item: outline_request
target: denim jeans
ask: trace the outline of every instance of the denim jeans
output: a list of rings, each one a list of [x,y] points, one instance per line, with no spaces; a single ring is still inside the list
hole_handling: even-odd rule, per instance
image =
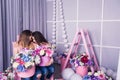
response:
[[[40,67],[42,73],[41,80],[45,80],[45,77],[48,79],[52,76],[55,70],[53,65],[49,65],[51,66]]]
[[[39,66],[36,66],[35,74],[33,75],[32,80],[37,80],[37,77],[35,77],[39,74],[42,74]]]
[[[55,70],[53,65],[49,65],[51,66],[36,66],[36,71],[33,77],[33,80],[37,80],[37,77],[35,77],[39,74],[43,74],[42,75],[40,80],[45,80],[45,77],[49,79],[53,74]]]
[[[46,67],[48,71],[48,73],[46,77],[46,78],[50,79],[50,78],[53,74],[55,70],[53,65],[48,66]]]
[[[20,80],[32,80],[29,78],[23,78]]]

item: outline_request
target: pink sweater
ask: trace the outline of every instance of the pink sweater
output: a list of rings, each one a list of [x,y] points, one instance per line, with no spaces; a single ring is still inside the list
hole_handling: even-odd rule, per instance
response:
[[[41,64],[40,62],[39,66],[46,66],[46,64],[50,61],[50,57],[46,56],[42,56],[44,57],[41,57]]]

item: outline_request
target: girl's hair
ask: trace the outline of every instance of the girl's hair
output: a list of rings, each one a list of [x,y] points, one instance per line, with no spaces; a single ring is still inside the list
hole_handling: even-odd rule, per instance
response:
[[[39,46],[41,43],[48,43],[48,42],[45,38],[41,32],[37,31],[36,31],[32,33],[32,35]]]
[[[29,30],[25,30],[21,32],[18,43],[20,45],[24,48],[27,47],[29,47],[32,41],[32,39],[30,39],[30,36],[32,36],[32,32]]]

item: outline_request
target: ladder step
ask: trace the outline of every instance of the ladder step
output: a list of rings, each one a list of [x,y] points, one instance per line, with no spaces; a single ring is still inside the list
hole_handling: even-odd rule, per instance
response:
[[[74,43],[74,46],[78,45],[78,43]]]

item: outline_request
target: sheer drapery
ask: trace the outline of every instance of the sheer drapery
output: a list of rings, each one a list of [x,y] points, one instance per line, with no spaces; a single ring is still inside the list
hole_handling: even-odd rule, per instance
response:
[[[22,30],[29,29],[32,31],[41,31],[44,35],[44,36],[48,35],[46,33],[46,0],[0,0],[0,71],[2,71],[2,70],[7,68],[10,64],[10,58],[12,55],[12,42],[16,40],[16,35],[18,35]]]

